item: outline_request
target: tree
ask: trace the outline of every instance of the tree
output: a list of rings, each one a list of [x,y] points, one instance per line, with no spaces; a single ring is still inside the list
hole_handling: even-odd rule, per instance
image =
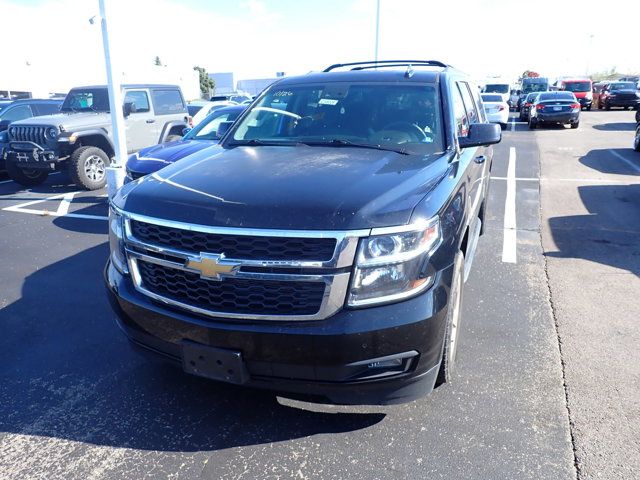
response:
[[[209,99],[215,89],[215,81],[209,77],[206,71],[203,67],[195,66],[192,68],[199,73],[199,77],[200,87],[202,98]]]
[[[162,62],[161,61],[159,56],[156,56],[154,60],[154,65],[159,66],[163,66]]]

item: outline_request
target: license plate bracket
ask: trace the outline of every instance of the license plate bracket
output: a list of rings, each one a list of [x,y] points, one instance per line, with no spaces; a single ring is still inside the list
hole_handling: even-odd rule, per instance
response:
[[[241,384],[246,383],[249,379],[249,375],[241,355],[242,352],[203,345],[193,342],[186,341],[182,343],[182,364],[184,372],[211,379],[236,384]]]

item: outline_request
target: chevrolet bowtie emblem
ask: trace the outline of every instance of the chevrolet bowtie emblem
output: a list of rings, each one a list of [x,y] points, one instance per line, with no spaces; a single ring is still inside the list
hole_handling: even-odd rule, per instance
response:
[[[185,267],[189,269],[194,270],[200,273],[201,278],[206,279],[221,280],[223,276],[232,276],[240,269],[241,263],[230,261],[225,259],[223,255],[200,253],[199,257],[188,259],[185,264]]]

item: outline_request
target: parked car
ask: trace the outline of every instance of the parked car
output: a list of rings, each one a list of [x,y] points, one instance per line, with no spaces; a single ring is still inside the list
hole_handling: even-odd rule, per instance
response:
[[[550,89],[550,83],[548,78],[544,77],[527,77],[522,80],[522,88],[518,108],[520,108],[524,100],[529,93],[537,93],[551,90]]]
[[[8,144],[8,134],[4,133],[12,122],[36,116],[48,115],[58,113],[63,100],[37,99],[26,99],[9,102],[0,110],[0,171],[6,170],[5,161],[5,151]]]
[[[537,95],[530,108],[529,115],[529,128],[532,129],[536,128],[544,123],[569,124],[573,130],[579,126],[581,107],[573,92],[561,91],[544,92]]]
[[[573,92],[582,107],[591,111],[593,98],[592,85],[592,81],[588,78],[565,78],[558,82],[558,90],[563,91],[568,91]]]
[[[508,102],[510,95],[511,87],[509,83],[501,81],[497,81],[495,82],[491,82],[486,84],[482,89],[482,93],[490,93],[499,94],[502,98],[504,102]]]
[[[511,89],[510,96],[508,102],[507,102],[511,110],[516,110],[517,108],[518,101],[521,93],[520,90]]]
[[[231,101],[239,104],[247,100],[251,100],[253,98],[247,94],[242,93],[238,92],[232,92],[234,93],[214,95],[210,99],[210,101]]]
[[[220,138],[217,132],[222,122],[233,122],[245,110],[246,106],[232,106],[217,109],[192,129],[185,129],[185,134],[182,139],[147,147],[130,156],[126,165],[127,180],[135,180],[143,176],[154,172],[174,162],[218,143]]]
[[[58,114],[13,122],[9,129],[9,145],[6,149],[6,167],[10,177],[22,185],[31,186],[43,183],[51,171],[67,169],[73,182],[77,185],[90,190],[101,188],[106,184],[106,170],[114,153],[108,91],[106,86],[75,87],[67,95]],[[125,125],[127,129],[127,151],[132,152],[151,144],[180,139],[189,117],[180,88],[174,85],[137,84],[123,86]]]
[[[636,122],[640,123],[640,110],[637,110],[635,116],[635,118]]]
[[[635,133],[634,144],[634,149],[636,152],[640,152],[640,120],[637,120],[638,124],[637,122]]]
[[[619,107],[631,109],[633,108],[638,109],[640,105],[640,93],[637,89],[635,83],[631,82],[610,82],[603,87],[599,97],[598,108],[601,109],[609,110],[613,107]]]
[[[216,110],[232,106],[238,105],[238,103],[233,101],[209,101],[193,116],[192,123],[191,127],[195,127],[207,117]]]
[[[600,100],[600,95],[602,90],[606,84],[606,82],[594,82],[592,86],[592,107],[599,109],[601,108],[599,98]]]
[[[498,123],[502,129],[506,129],[509,119],[509,112],[510,110],[508,104],[504,101],[502,96],[498,94],[491,94],[483,93],[481,96],[483,101],[485,113],[489,122]]]
[[[538,91],[533,93],[530,93],[524,98],[523,103],[520,109],[519,116],[520,121],[528,122],[529,120],[530,109],[535,99],[539,95]]]
[[[436,384],[452,381],[459,341],[464,281],[469,273],[485,216],[493,145],[501,140],[500,126],[487,123],[478,90],[469,77],[439,61],[390,61],[333,65],[323,72],[284,78],[269,86],[225,134],[213,155],[207,149],[121,188],[110,203],[110,256],[104,272],[108,295],[122,331],[142,350],[182,366],[185,372],[224,382],[320,396],[337,403],[400,403],[429,393]]]

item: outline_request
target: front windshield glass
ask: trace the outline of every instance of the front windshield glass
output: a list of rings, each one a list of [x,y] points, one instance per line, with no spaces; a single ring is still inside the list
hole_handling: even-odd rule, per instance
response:
[[[94,88],[92,89],[75,89],[70,91],[66,97],[60,109],[62,111],[91,111],[110,112],[109,103],[108,92],[106,88]]]
[[[569,82],[565,83],[565,90],[573,92],[587,92],[591,91],[591,86],[590,82],[585,81],[582,81],[578,82]]]
[[[509,93],[510,89],[510,88],[508,84],[487,84],[483,90],[483,92],[488,93],[499,93],[504,94]]]
[[[240,112],[238,111],[230,112],[222,110],[222,111],[219,110],[211,114],[190,131],[184,136],[184,140],[217,140],[220,138],[217,131],[221,123],[227,121],[234,121],[238,116]]]
[[[637,85],[632,82],[620,82],[616,83],[612,83],[611,86],[611,90],[629,90],[627,89],[635,90]]]
[[[439,152],[443,150],[440,103],[437,87],[432,84],[399,84],[334,82],[323,85],[313,84],[275,86],[269,90],[252,106],[251,110],[237,126],[228,145],[251,144],[290,144],[303,143],[308,145],[353,146],[387,149],[408,153],[423,154]]]

